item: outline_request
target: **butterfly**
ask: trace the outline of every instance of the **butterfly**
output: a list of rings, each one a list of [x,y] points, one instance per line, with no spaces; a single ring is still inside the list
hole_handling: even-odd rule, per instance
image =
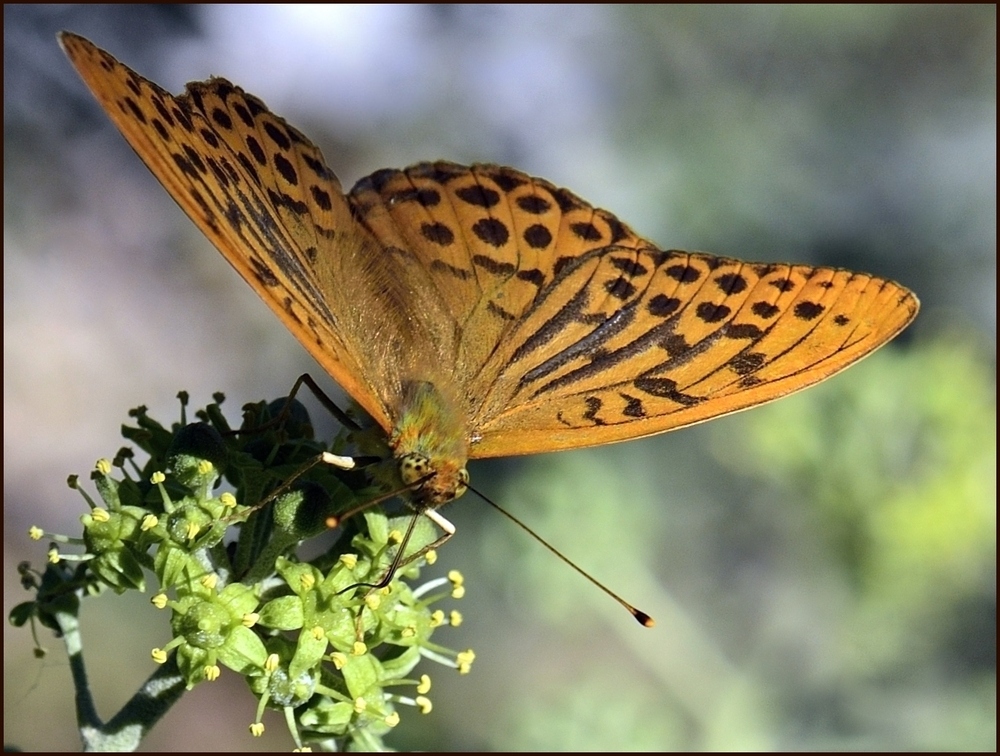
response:
[[[776,399],[833,376],[893,338],[915,318],[920,303],[912,292],[893,281],[849,270],[784,263],[750,263],[703,253],[659,248],[609,213],[542,179],[500,165],[424,162],[402,170],[384,169],[359,180],[347,194],[315,145],[253,96],[222,78],[188,84],[185,94],[173,96],[80,36],[65,32],[59,37],[65,53],[115,124],[166,190],[316,360],[382,428],[418,509],[428,511],[463,494],[468,485],[467,460],[579,448],[648,436],[701,422]]]

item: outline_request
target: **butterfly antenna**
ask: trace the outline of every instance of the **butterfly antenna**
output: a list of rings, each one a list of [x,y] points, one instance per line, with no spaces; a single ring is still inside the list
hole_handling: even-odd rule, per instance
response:
[[[479,497],[525,531],[558,558],[622,606],[641,624],[649,629],[655,625],[654,618],[630,604],[564,555],[518,518],[497,504],[478,490],[470,486],[470,490],[474,491]]]

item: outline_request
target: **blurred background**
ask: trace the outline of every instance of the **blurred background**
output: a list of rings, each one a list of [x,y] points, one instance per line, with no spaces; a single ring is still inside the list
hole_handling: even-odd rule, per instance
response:
[[[447,511],[459,533],[441,552],[438,571],[459,567],[467,578],[462,627],[441,629],[434,640],[478,655],[467,677],[431,665],[433,713],[406,712],[389,742],[399,749],[442,750],[994,750],[996,746],[996,368],[996,10],[994,6],[765,7],[543,6],[4,6],[4,611],[26,598],[15,576],[19,560],[44,563],[44,545],[26,539],[30,524],[73,535],[86,505],[64,482],[117,450],[127,409],[143,403],[165,424],[178,418],[175,394],[185,388],[200,407],[221,389],[234,420],[244,402],[283,396],[301,371],[327,377],[179,210],[111,125],[59,50],[56,31],[75,30],[174,93],[188,81],[223,75],[257,95],[319,144],[346,187],[376,169],[438,158],[506,163],[569,188],[662,245],[762,261],[791,261],[849,267],[897,279],[917,292],[923,308],[915,324],[881,352],[822,386],[763,408],[660,437],[595,449],[471,465],[473,482],[599,578],[657,619],[649,631],[470,494]],[[26,750],[78,749],[68,666],[60,642],[43,636],[49,657],[33,659],[29,631],[7,629],[4,646],[5,742]],[[100,713],[109,718],[154,669],[148,650],[170,638],[167,619],[140,596],[88,600],[83,611],[85,650]],[[256,702],[235,674],[188,693],[144,742],[144,750],[285,750],[291,743],[275,713],[262,740],[248,737]]]

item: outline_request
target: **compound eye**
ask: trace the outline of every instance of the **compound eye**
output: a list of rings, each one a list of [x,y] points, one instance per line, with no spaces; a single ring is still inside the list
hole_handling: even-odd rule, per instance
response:
[[[413,453],[409,453],[400,458],[399,465],[400,476],[404,485],[411,485],[416,483],[430,474],[431,470],[429,458],[421,454]]]
[[[470,478],[468,472],[465,468],[461,468],[458,472],[458,484],[456,487],[455,498],[462,496],[467,491]]]

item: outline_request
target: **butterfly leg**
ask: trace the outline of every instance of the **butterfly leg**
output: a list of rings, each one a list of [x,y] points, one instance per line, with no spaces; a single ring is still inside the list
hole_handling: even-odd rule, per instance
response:
[[[402,568],[442,545],[452,537],[456,531],[454,524],[441,515],[433,508],[415,512],[405,533],[392,563],[381,579],[375,583],[359,583],[353,584],[341,590],[338,594],[362,586],[370,588],[365,597],[389,585],[397,570]],[[436,540],[404,558],[405,548],[410,538],[418,518],[422,515],[426,516],[443,531],[442,535]],[[359,641],[363,636],[362,628],[361,612],[356,619],[356,633]]]
[[[398,570],[406,566],[447,542],[457,532],[454,524],[432,509],[415,512],[391,564],[381,578],[375,583],[355,583],[337,592],[342,593],[355,588],[364,586],[371,589],[369,593],[383,588],[389,584]],[[417,519],[421,515],[426,516],[442,530],[443,534],[433,542],[404,557],[406,547],[414,529]]]
[[[317,384],[310,374],[304,373],[298,377],[291,390],[288,397],[288,407],[300,388],[305,385],[329,413],[343,425],[353,430],[361,430],[361,426],[334,402]]]

